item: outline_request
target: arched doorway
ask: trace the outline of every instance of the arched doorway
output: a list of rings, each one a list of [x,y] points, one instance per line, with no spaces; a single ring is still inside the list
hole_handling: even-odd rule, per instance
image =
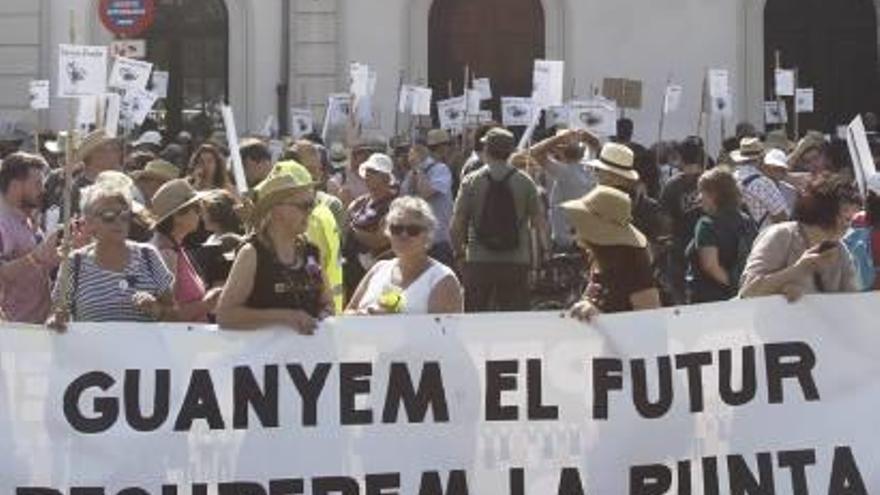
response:
[[[451,83],[453,96],[462,94],[466,65],[476,77],[491,77],[494,98],[490,106],[496,118],[500,118],[500,96],[526,96],[531,93],[533,60],[545,57],[545,18],[541,0],[435,0],[430,8],[428,41],[429,83],[434,90],[435,100],[448,98]]]
[[[229,15],[224,0],[158,0],[155,24],[146,32],[148,60],[154,64],[156,69],[169,72],[168,96],[164,102],[166,113],[165,123],[169,131],[188,130],[197,134],[204,135],[220,125],[218,105],[228,100],[228,75]]]
[[[799,87],[813,87],[815,91],[815,113],[800,115],[800,132],[812,129],[834,134],[836,126],[846,124],[858,113],[877,110],[878,103],[877,91],[878,43],[876,11],[872,0],[768,0],[765,9],[764,37],[765,41],[765,95],[774,95],[775,52],[780,51],[783,68],[799,68]],[[794,109],[790,103],[787,111],[791,118]]]

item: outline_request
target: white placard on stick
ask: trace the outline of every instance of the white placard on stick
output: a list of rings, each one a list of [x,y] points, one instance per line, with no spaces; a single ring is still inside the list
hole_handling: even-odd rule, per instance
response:
[[[868,180],[876,174],[877,170],[868,141],[866,131],[862,117],[859,114],[846,128],[846,138],[850,155],[859,189],[863,197],[867,197],[867,188]]]
[[[143,89],[131,89],[126,91],[121,103],[121,119],[127,129],[132,129],[143,123],[155,104],[158,98],[155,94]]]
[[[157,95],[158,98],[167,98],[168,94],[169,78],[169,72],[163,71],[153,71],[151,79],[150,88],[149,86],[150,91]]]
[[[464,127],[467,108],[467,102],[465,96],[460,96],[443,100],[437,102],[437,110],[441,128],[448,131],[455,132],[461,131]]]
[[[415,87],[413,94],[413,115],[422,116],[427,116],[431,115],[431,106],[433,94],[433,89],[429,87]]]
[[[765,123],[769,125],[780,125],[788,123],[788,118],[786,105],[777,101],[767,101],[764,103],[765,115]]]
[[[561,106],[553,106],[546,109],[545,114],[546,125],[549,127],[556,126],[561,126],[568,127],[570,122],[569,113],[569,109],[567,105],[563,105]]]
[[[64,98],[76,98],[86,96],[98,96],[106,93],[107,73],[107,47],[101,46],[68,45],[61,44],[59,50],[58,96]]]
[[[414,98],[415,86],[405,84],[401,85],[398,102],[398,113],[405,114],[412,114],[414,107]]]
[[[77,99],[76,126],[79,131],[87,132],[91,131],[93,125],[97,123],[98,100],[101,96],[84,96]]]
[[[795,73],[793,70],[781,69],[776,69],[774,73],[775,79],[775,91],[777,97],[784,96],[789,97],[795,95]]]
[[[314,132],[314,118],[311,109],[305,108],[290,108],[291,122],[291,134],[296,140]]]
[[[146,57],[147,53],[147,43],[145,39],[122,39],[111,41],[109,48],[109,55],[113,57],[123,57],[135,59],[142,59]]]
[[[125,90],[136,89],[146,89],[150,79],[150,75],[152,71],[152,63],[128,58],[117,57],[115,60],[108,85],[113,88]]]
[[[104,129],[109,138],[116,138],[118,134],[118,128],[120,123],[121,109],[121,96],[116,93],[109,93],[105,95],[104,115]]]
[[[50,108],[50,80],[36,80],[30,81],[29,88],[29,98],[30,108],[34,110],[44,110]]]
[[[680,85],[667,85],[664,98],[663,114],[668,114],[676,111],[679,109],[683,92],[683,87]]]
[[[710,69],[708,76],[709,89],[708,93],[710,102],[709,109],[710,114],[717,116],[728,117],[732,116],[732,101],[729,84],[729,72],[725,69]]]
[[[502,109],[502,122],[504,126],[508,127],[525,126],[529,126],[533,119],[533,111],[538,107],[531,98],[523,97],[501,97]]]
[[[238,135],[232,109],[226,105],[221,105],[221,112],[226,134],[228,148],[230,152],[230,161],[237,190],[242,195],[246,194],[249,188],[247,183],[240,152]]]
[[[558,106],[563,104],[564,82],[564,61],[536,60],[534,64],[532,101],[537,108],[544,108],[552,106]]]
[[[467,106],[467,116],[474,116],[478,115],[481,108],[481,97],[480,93],[476,90],[466,90],[465,94],[466,98]]]
[[[616,135],[616,123],[618,108],[614,102],[599,98],[590,100],[575,101],[569,102],[569,128],[574,129],[585,129],[604,137],[610,137]]]
[[[356,62],[350,63],[350,92],[357,99],[365,97],[370,94],[370,69],[368,65]]]
[[[796,111],[799,113],[810,113],[814,112],[814,88],[797,88],[795,100]]]
[[[493,97],[491,86],[491,82],[490,78],[476,78],[473,82],[473,89],[479,92],[481,101],[491,100]]]

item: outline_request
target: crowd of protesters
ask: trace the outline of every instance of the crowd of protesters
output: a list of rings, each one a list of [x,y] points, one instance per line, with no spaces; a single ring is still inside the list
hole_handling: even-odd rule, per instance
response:
[[[168,138],[151,129],[127,145],[97,130],[83,137],[66,169],[56,146],[43,146],[40,153],[13,151],[0,162],[0,303],[3,320],[65,327],[68,322],[142,321],[217,322],[222,328],[245,329],[281,325],[309,334],[328,316],[533,310],[533,288],[559,274],[548,268],[559,255],[575,260],[580,284],[556,283],[561,293],[576,291],[574,302],[559,295],[574,316],[588,320],[600,314],[781,294],[792,302],[809,293],[855,292],[880,289],[880,177],[867,177],[867,198],[860,195],[844,145],[812,131],[795,143],[779,130],[762,135],[745,123],[713,158],[699,136],[656,144],[648,149],[632,141],[632,123],[622,118],[616,136],[606,142],[586,130],[551,130],[528,149],[518,149],[515,134],[499,125],[485,125],[457,137],[436,128],[416,137],[387,140],[369,132],[350,143],[324,143],[317,135],[287,142],[280,152],[261,139],[244,139],[239,146],[248,192],[240,195],[232,177],[229,153],[220,134],[197,143],[186,133]],[[71,202],[65,203],[65,172],[72,174]],[[880,155],[880,141],[871,136],[872,149]],[[62,261],[62,244],[73,247]]]

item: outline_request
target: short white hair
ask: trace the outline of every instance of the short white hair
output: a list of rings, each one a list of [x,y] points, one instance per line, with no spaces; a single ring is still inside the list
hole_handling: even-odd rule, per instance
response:
[[[126,175],[120,172],[112,171],[106,171],[99,174],[96,178],[95,182],[81,191],[80,204],[80,210],[84,213],[90,213],[96,203],[101,200],[109,198],[118,199],[126,204],[128,208],[132,207],[133,196],[132,189],[135,187],[133,181]]]
[[[388,226],[405,217],[413,217],[421,226],[425,228],[429,241],[433,241],[434,233],[438,222],[429,203],[420,197],[412,196],[403,196],[397,198],[390,203],[389,211],[386,217],[386,234],[391,235],[387,232]]]

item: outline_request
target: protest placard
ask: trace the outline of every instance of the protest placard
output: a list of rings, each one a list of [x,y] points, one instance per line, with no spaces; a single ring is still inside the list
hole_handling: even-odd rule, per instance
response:
[[[795,71],[783,69],[775,69],[774,74],[775,92],[777,97],[782,97],[780,96],[789,97],[795,95]]]
[[[295,140],[314,132],[314,118],[311,109],[307,108],[290,108],[291,122],[291,133]]]
[[[144,89],[134,89],[126,90],[121,102],[120,118],[126,128],[131,129],[142,124],[152,110],[158,98],[155,94]]]
[[[105,100],[104,111],[104,129],[109,138],[116,138],[118,134],[118,129],[120,124],[121,112],[121,95],[114,93],[109,93],[103,96]]]
[[[683,92],[683,87],[679,85],[667,85],[664,97],[663,112],[665,115],[676,111],[679,109]]]
[[[866,130],[861,115],[857,115],[846,128],[846,138],[849,152],[853,167],[853,171],[856,178],[859,189],[863,197],[867,197],[867,188],[868,180],[877,173],[877,169],[870,146],[868,142]]]
[[[708,75],[708,81],[709,113],[714,116],[718,116],[726,118],[732,117],[733,111],[732,99],[729,82],[729,72],[725,69],[710,69]]]
[[[799,113],[812,113],[814,110],[814,88],[798,88],[796,91],[795,103],[796,111]]]
[[[616,123],[618,110],[615,102],[603,99],[596,98],[591,100],[585,100],[573,101],[569,103],[569,128],[574,129],[585,129],[604,137],[610,137],[616,135]]]
[[[541,109],[552,106],[558,106],[563,104],[564,82],[564,61],[540,60],[535,60],[533,74],[533,86],[531,99],[534,106]]]
[[[479,92],[480,98],[482,101],[491,100],[493,97],[490,78],[476,78],[473,82],[473,89]]]
[[[464,128],[467,109],[467,102],[465,96],[459,96],[436,102],[440,127],[445,130],[452,132],[459,132]]]
[[[50,108],[50,81],[46,80],[35,80],[29,82],[29,105],[32,110],[44,110]]]
[[[502,111],[502,122],[505,127],[527,126],[532,122],[533,116],[533,112],[539,110],[539,107],[535,104],[531,98],[523,97],[501,97]]]
[[[125,90],[136,89],[146,89],[149,82],[152,69],[152,63],[128,58],[116,57],[108,84],[112,88]]]
[[[229,150],[229,162],[232,168],[233,176],[237,191],[242,195],[246,194],[249,189],[244,171],[244,167],[241,159],[239,143],[239,139],[233,112],[231,107],[227,105],[221,105],[221,113],[224,125],[227,142],[227,146]]]
[[[64,98],[76,98],[86,96],[98,96],[106,93],[107,81],[107,47],[101,46],[90,46],[61,44],[59,48],[58,96]]]
[[[559,106],[553,106],[546,109],[545,114],[546,125],[551,127],[554,126],[559,126],[568,127],[570,123],[569,108],[566,104]]]
[[[764,103],[765,117],[765,123],[769,125],[782,125],[788,123],[788,115],[786,106],[784,102],[774,101],[767,101]]]
[[[167,98],[168,94],[169,73],[165,71],[153,71],[150,85],[148,89],[152,92],[157,95],[158,98]]]

